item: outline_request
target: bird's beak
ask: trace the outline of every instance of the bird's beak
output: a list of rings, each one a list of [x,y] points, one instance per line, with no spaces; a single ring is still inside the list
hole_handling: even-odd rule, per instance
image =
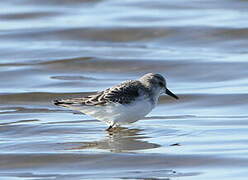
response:
[[[170,96],[176,98],[174,99],[179,99],[177,96],[168,89],[166,87],[166,89],[165,93]]]

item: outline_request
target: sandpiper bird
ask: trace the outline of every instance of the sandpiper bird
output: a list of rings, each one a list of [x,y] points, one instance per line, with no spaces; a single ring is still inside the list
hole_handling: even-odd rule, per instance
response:
[[[54,104],[59,106],[66,107],[73,110],[77,110],[93,117],[108,124],[110,127],[106,130],[111,130],[114,126],[118,126],[123,124],[132,123],[143,118],[145,116],[155,107],[158,101],[159,96],[164,93],[177,99],[179,98],[169,90],[166,85],[166,81],[162,75],[152,73],[148,73],[143,76],[137,80],[129,80],[122,83],[113,87],[89,96],[80,98],[76,98],[61,100],[55,100]]]

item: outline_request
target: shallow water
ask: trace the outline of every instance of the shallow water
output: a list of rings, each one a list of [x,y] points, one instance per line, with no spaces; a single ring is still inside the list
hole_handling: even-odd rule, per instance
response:
[[[176,0],[172,2],[140,0],[115,1],[111,0],[76,0],[70,1],[62,0],[0,1],[2,9],[0,13],[0,158],[0,179],[18,180],[23,179],[169,179],[191,179],[215,179],[236,180],[247,179],[248,153],[248,115],[247,111],[248,71],[248,34],[247,13],[248,1],[244,0],[215,1],[209,0]],[[106,125],[80,113],[54,106],[51,101],[58,98],[83,96],[106,88],[127,79],[135,79],[148,72],[159,72],[167,78],[169,88],[181,98],[178,102],[167,96],[161,97],[159,106],[144,119],[113,133],[104,132]]]

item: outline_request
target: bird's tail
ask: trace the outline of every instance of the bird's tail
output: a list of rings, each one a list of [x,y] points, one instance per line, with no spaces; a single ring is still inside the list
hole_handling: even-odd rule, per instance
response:
[[[82,106],[84,103],[83,98],[74,98],[70,99],[66,99],[56,100],[53,101],[54,105],[67,107],[72,106]]]
[[[55,100],[53,101],[54,105],[60,106],[67,105],[72,105],[73,103],[73,101],[69,99],[64,100],[62,99],[60,100]]]

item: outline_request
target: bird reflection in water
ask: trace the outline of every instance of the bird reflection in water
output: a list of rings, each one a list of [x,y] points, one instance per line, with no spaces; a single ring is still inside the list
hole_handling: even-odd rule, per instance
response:
[[[75,147],[68,149],[69,150],[76,150],[93,149],[97,149],[108,150],[111,152],[117,152],[115,153],[122,152],[128,152],[132,151],[139,150],[151,149],[160,147],[160,145],[146,141],[142,140],[149,137],[143,135],[142,133],[143,129],[130,129],[122,127],[118,127],[113,130],[114,131],[108,132],[107,136],[103,139],[98,141],[88,142],[84,142],[72,143],[71,145]]]

